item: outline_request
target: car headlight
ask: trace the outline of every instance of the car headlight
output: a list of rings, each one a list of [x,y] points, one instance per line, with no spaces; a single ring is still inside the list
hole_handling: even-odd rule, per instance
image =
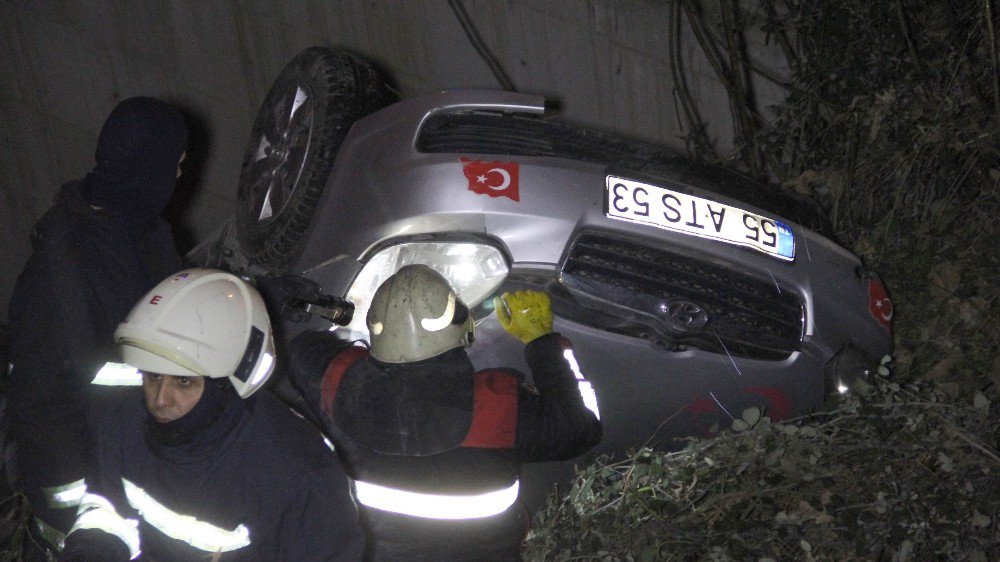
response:
[[[366,316],[376,289],[389,277],[405,265],[424,264],[441,274],[450,282],[463,302],[471,309],[478,305],[504,281],[509,271],[506,260],[498,249],[487,244],[464,242],[410,242],[388,247],[378,252],[367,261],[346,295],[347,299],[354,303],[355,309],[352,321],[344,328],[350,332],[350,337],[368,339]]]

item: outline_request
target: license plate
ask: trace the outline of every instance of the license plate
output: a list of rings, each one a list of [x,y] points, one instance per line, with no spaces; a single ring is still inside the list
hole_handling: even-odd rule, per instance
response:
[[[794,259],[795,251],[794,237],[791,228],[782,222],[732,206],[652,185],[613,176],[606,176],[606,214],[609,218],[634,222],[694,236],[702,237],[751,248],[782,259],[790,261]]]

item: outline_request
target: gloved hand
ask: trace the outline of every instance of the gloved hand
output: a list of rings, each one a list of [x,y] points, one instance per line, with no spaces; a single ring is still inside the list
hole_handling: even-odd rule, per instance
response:
[[[252,282],[259,291],[264,299],[272,319],[278,317],[293,322],[308,322],[314,314],[341,326],[349,323],[353,314],[353,303],[340,298],[321,294],[318,286],[315,282],[297,275],[284,275],[278,277],[256,276],[252,278]]]
[[[552,317],[550,299],[546,293],[532,290],[526,290],[513,293],[507,292],[493,299],[498,320],[502,327],[509,333],[526,344],[539,337],[552,331]]]
[[[65,546],[58,557],[59,562],[127,562],[130,558],[130,553],[126,544],[119,538],[107,532],[96,529],[79,529],[69,534],[65,542]]]

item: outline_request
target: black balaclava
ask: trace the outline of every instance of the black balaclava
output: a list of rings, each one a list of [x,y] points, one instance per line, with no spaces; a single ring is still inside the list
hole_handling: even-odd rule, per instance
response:
[[[175,189],[178,162],[187,145],[187,133],[184,119],[179,111],[167,103],[149,97],[135,97],[124,100],[117,105],[104,124],[99,137],[96,153],[96,166],[85,178],[82,192],[85,200],[90,204],[105,209],[130,231],[140,233],[150,230],[166,207]]]
[[[158,422],[152,414],[147,411],[146,421],[147,435],[147,442],[153,450],[162,456],[175,457],[187,460],[193,460],[206,451],[214,450],[216,445],[237,425],[245,410],[244,403],[227,379],[206,379],[202,395],[192,410],[178,419],[165,423]]]

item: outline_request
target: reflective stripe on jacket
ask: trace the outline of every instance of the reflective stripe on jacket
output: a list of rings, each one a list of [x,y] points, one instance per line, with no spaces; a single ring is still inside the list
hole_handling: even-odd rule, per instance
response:
[[[501,514],[516,502],[519,488],[517,462],[508,455],[498,455],[489,459],[488,463],[478,462],[475,467],[466,466],[460,461],[463,448],[474,452],[510,450],[515,444],[519,379],[504,370],[486,370],[473,373],[468,417],[457,416],[441,419],[432,418],[431,422],[439,426],[454,419],[466,422],[463,440],[427,445],[413,455],[365,441],[371,435],[345,434],[344,450],[354,470],[355,496],[360,504],[372,508],[410,516],[452,520],[481,518]],[[343,377],[356,365],[355,375],[362,377],[372,368],[366,348],[352,347],[344,350],[331,361],[323,376],[321,401],[326,419],[333,419]],[[424,465],[436,467],[425,478],[413,477]],[[381,427],[369,426],[372,431],[391,431],[397,428],[391,424]],[[448,437],[436,436],[421,439],[425,443],[436,439],[448,441]],[[408,410],[401,417],[413,416]],[[409,434],[411,428],[398,430]],[[424,428],[413,427],[413,433]],[[447,461],[452,456],[457,462]],[[440,470],[442,461],[446,470]]]
[[[305,331],[289,345],[290,375],[346,463],[369,537],[369,555],[375,560],[426,559],[471,560],[518,560],[520,544],[527,530],[528,515],[515,498],[520,489],[518,477],[523,462],[566,460],[581,454],[599,442],[602,428],[596,414],[596,400],[565,339],[554,333],[539,337],[525,347],[525,359],[531,371],[533,386],[522,384],[523,374],[513,369],[476,370],[464,349],[457,348],[425,360],[398,364],[382,363],[328,331]],[[483,504],[472,510],[464,509],[473,503]]]

